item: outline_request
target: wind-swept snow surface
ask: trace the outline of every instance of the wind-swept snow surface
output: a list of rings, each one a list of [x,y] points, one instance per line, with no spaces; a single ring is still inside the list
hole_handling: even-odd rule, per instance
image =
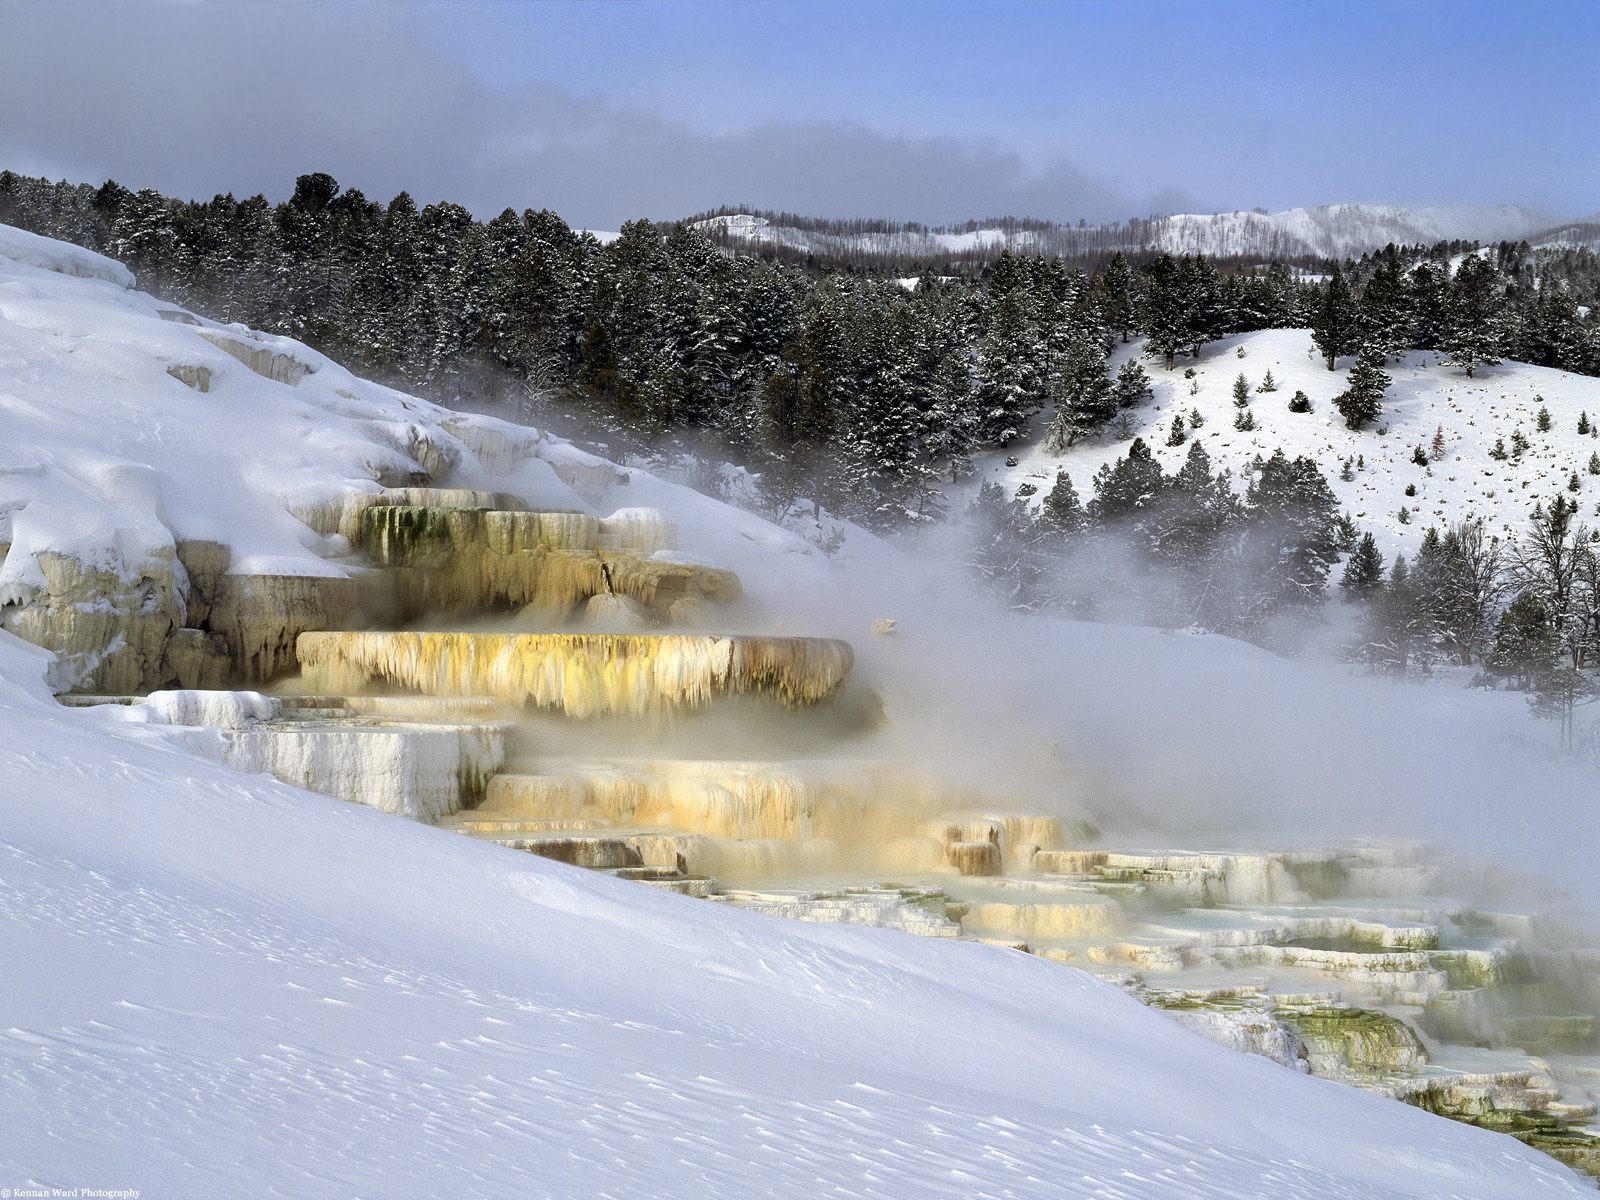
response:
[[[1591,1194],[1579,1177],[1518,1143],[1216,1047],[1086,975],[1006,950],[864,929],[801,926],[663,894],[202,764],[159,744],[156,727],[101,722],[0,682],[0,954],[12,970],[0,1000],[0,1179],[6,1186],[135,1187],[152,1196],[896,1197],[1553,1197]],[[37,654],[0,634],[0,673],[12,680],[42,671]]]

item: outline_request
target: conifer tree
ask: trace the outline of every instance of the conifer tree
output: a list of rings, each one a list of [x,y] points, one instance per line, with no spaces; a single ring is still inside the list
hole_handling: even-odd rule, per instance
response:
[[[1371,533],[1363,533],[1340,578],[1340,589],[1347,600],[1365,600],[1382,587],[1384,570],[1382,556]]]
[[[1128,359],[1119,369],[1115,378],[1114,389],[1117,408],[1129,408],[1137,406],[1151,399],[1153,391],[1148,375],[1135,359]]]
[[[968,569],[979,585],[1013,609],[1031,609],[1039,605],[1042,565],[1035,527],[1024,502],[1009,497],[997,483],[984,482],[967,512],[965,526],[967,544],[965,557]]]
[[[1099,280],[1102,321],[1124,344],[1128,342],[1135,322],[1135,297],[1133,273],[1124,255],[1119,251],[1114,256]]]
[[[1248,380],[1242,373],[1237,376],[1232,388],[1233,404],[1241,409],[1250,403],[1250,388]]]
[[[1247,511],[1246,548],[1248,568],[1255,572],[1261,590],[1260,603],[1267,612],[1283,607],[1311,607],[1323,598],[1329,569],[1338,556],[1335,528],[1338,511],[1335,497],[1313,460],[1303,456],[1290,461],[1279,449],[1263,464],[1247,490],[1245,501]]]
[[[1491,673],[1505,679],[1521,691],[1530,689],[1538,677],[1555,666],[1559,659],[1558,643],[1546,605],[1534,591],[1520,592],[1501,617],[1496,628],[1492,647],[1486,659],[1486,665]]]
[[[1172,420],[1166,444],[1174,447],[1184,444],[1187,439],[1187,434],[1184,421],[1181,415],[1175,414]]]
[[[1451,363],[1463,368],[1469,379],[1477,367],[1496,365],[1504,355],[1508,331],[1503,308],[1503,282],[1491,261],[1474,253],[1463,261],[1449,287],[1439,342]]]
[[[1312,324],[1313,341],[1323,355],[1328,370],[1334,370],[1337,358],[1356,352],[1359,347],[1359,330],[1355,306],[1347,283],[1339,266],[1335,264],[1329,280],[1323,289],[1321,301],[1314,314]]]
[[[1397,254],[1389,253],[1380,256],[1378,266],[1362,290],[1357,318],[1359,347],[1370,351],[1381,360],[1414,345],[1412,298],[1407,284],[1405,271]]]
[[[1117,395],[1106,372],[1106,355],[1098,341],[1082,337],[1070,346],[1060,369],[1055,389],[1056,411],[1046,437],[1046,446],[1052,453],[1058,453],[1099,429],[1116,414],[1118,407]]]
[[[1086,514],[1069,476],[1065,470],[1058,470],[1053,486],[1043,499],[1038,520],[1041,532],[1057,543],[1082,530],[1086,521]]]
[[[1384,372],[1374,356],[1363,354],[1351,370],[1345,391],[1333,400],[1349,428],[1359,430],[1376,420],[1382,410],[1382,398],[1391,378]]]
[[[1148,508],[1164,489],[1165,481],[1159,464],[1142,438],[1135,438],[1125,456],[1103,466],[1093,479],[1094,495],[1088,506],[1089,515],[1101,522],[1116,522],[1132,517],[1142,509]]]

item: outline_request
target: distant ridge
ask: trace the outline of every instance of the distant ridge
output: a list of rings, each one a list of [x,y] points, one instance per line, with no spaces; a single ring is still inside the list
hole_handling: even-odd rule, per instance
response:
[[[828,265],[930,267],[981,264],[1006,250],[1096,261],[1114,254],[1202,253],[1215,258],[1307,260],[1355,256],[1391,244],[1432,244],[1442,241],[1492,242],[1530,238],[1547,229],[1552,235],[1540,241],[1591,244],[1600,234],[1600,224],[1585,221],[1554,228],[1547,216],[1515,204],[1472,208],[1337,204],[1270,213],[1263,210],[1163,215],[1105,224],[1073,224],[1026,218],[993,218],[940,227],[878,219],[822,219],[783,213],[728,209],[698,215],[690,221],[727,248]]]

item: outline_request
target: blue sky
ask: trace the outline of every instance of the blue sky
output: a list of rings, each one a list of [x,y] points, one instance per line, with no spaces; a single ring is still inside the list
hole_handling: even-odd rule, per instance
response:
[[[701,0],[260,0],[246,4],[207,0],[0,0],[0,109],[0,148],[9,164],[64,174],[99,173],[176,190],[284,193],[296,172],[320,167],[381,197],[406,186],[422,199],[459,198],[477,210],[551,205],[577,223],[606,227],[633,215],[674,216],[722,202],[945,222],[1002,212],[1094,220],[1163,211],[1364,201],[1465,204],[1518,201],[1563,217],[1600,210],[1599,4],[1533,0],[1517,4],[1276,0],[1012,0],[983,4],[920,0]],[[219,131],[271,128],[245,153]],[[110,122],[89,113],[114,101]]]

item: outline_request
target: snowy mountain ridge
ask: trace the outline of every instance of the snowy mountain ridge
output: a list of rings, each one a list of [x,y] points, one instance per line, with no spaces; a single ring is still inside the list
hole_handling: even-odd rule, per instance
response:
[[[1519,205],[1413,207],[1346,203],[1286,210],[1175,214],[1097,225],[1023,221],[926,228],[908,224],[819,220],[796,223],[772,214],[730,213],[696,219],[694,224],[724,244],[752,251],[779,249],[800,254],[843,258],[851,256],[939,259],[987,258],[1007,249],[1020,253],[1077,254],[1160,251],[1216,257],[1340,257],[1357,255],[1390,244],[1426,244],[1457,239],[1488,242],[1532,236],[1551,225],[1549,217]]]

